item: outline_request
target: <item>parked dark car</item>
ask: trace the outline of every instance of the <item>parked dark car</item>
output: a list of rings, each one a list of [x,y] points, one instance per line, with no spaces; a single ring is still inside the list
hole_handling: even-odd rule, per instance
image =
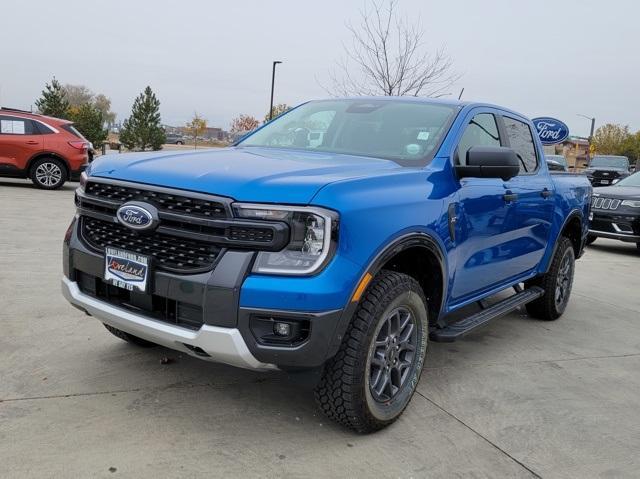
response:
[[[184,143],[184,139],[182,135],[173,133],[167,133],[166,136],[166,144],[170,144],[183,145]]]
[[[548,167],[550,171],[561,171],[568,172],[568,163],[566,159],[563,155],[545,155]]]
[[[585,173],[594,187],[599,186],[607,186],[615,184],[630,175],[630,166],[629,159],[623,156],[605,155],[594,156],[585,172]]]
[[[558,161],[554,158],[553,157],[558,155],[546,155],[546,161],[549,171],[553,173],[554,172],[567,172],[568,170],[566,164],[564,164]]]
[[[593,219],[589,230],[588,244],[592,243],[599,237],[615,239],[626,242],[635,242],[640,250],[640,173],[636,173],[618,182],[613,186],[599,188],[593,193],[592,202]]]

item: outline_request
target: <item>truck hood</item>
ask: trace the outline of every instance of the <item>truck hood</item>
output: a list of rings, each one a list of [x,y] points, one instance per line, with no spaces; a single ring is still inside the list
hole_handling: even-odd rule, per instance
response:
[[[340,180],[388,174],[394,170],[401,171],[403,167],[389,160],[339,154],[250,147],[232,147],[228,148],[187,151],[174,151],[104,155],[92,163],[89,172],[90,176],[128,181],[226,196],[239,201],[271,202],[307,204],[324,185]]]

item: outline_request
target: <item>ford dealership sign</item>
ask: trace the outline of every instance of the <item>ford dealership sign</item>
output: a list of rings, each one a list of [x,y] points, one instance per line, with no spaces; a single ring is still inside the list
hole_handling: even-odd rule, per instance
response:
[[[540,117],[532,120],[533,123],[537,130],[541,142],[546,145],[550,145],[559,143],[565,140],[569,135],[569,129],[567,125],[561,121],[550,117]]]

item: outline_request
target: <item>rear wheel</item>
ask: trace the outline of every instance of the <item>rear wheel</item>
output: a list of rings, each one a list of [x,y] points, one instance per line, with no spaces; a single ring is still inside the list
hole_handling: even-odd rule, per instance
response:
[[[587,236],[586,245],[589,245],[593,243],[597,238],[598,237],[593,235],[589,235]]]
[[[426,299],[418,282],[408,275],[384,270],[375,279],[360,303],[336,356],[327,362],[321,379],[315,390],[315,398],[321,410],[330,418],[360,433],[369,433],[383,428],[397,420],[408,404],[415,391],[423,366],[426,352],[428,329]]]
[[[30,177],[32,181],[38,188],[52,190],[60,188],[65,182],[67,178],[65,165],[59,160],[55,158],[43,158],[36,160],[32,166]]]
[[[572,288],[575,266],[575,253],[572,243],[568,238],[563,236],[559,240],[550,268],[546,274],[528,283],[528,284],[541,286],[545,291],[542,297],[526,305],[527,311],[530,315],[536,318],[550,321],[559,318],[565,310],[568,303]]]
[[[125,332],[109,325],[103,323],[106,329],[118,338],[135,345],[147,348],[156,346],[156,344]]]

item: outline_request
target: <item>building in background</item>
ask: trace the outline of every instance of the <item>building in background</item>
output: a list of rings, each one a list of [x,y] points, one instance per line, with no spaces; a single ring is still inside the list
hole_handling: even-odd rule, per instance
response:
[[[550,145],[544,146],[544,152],[547,154],[554,154],[563,155],[567,160],[569,171],[582,171],[587,167],[588,163],[589,142],[586,138],[571,136],[563,142],[555,145]]]

